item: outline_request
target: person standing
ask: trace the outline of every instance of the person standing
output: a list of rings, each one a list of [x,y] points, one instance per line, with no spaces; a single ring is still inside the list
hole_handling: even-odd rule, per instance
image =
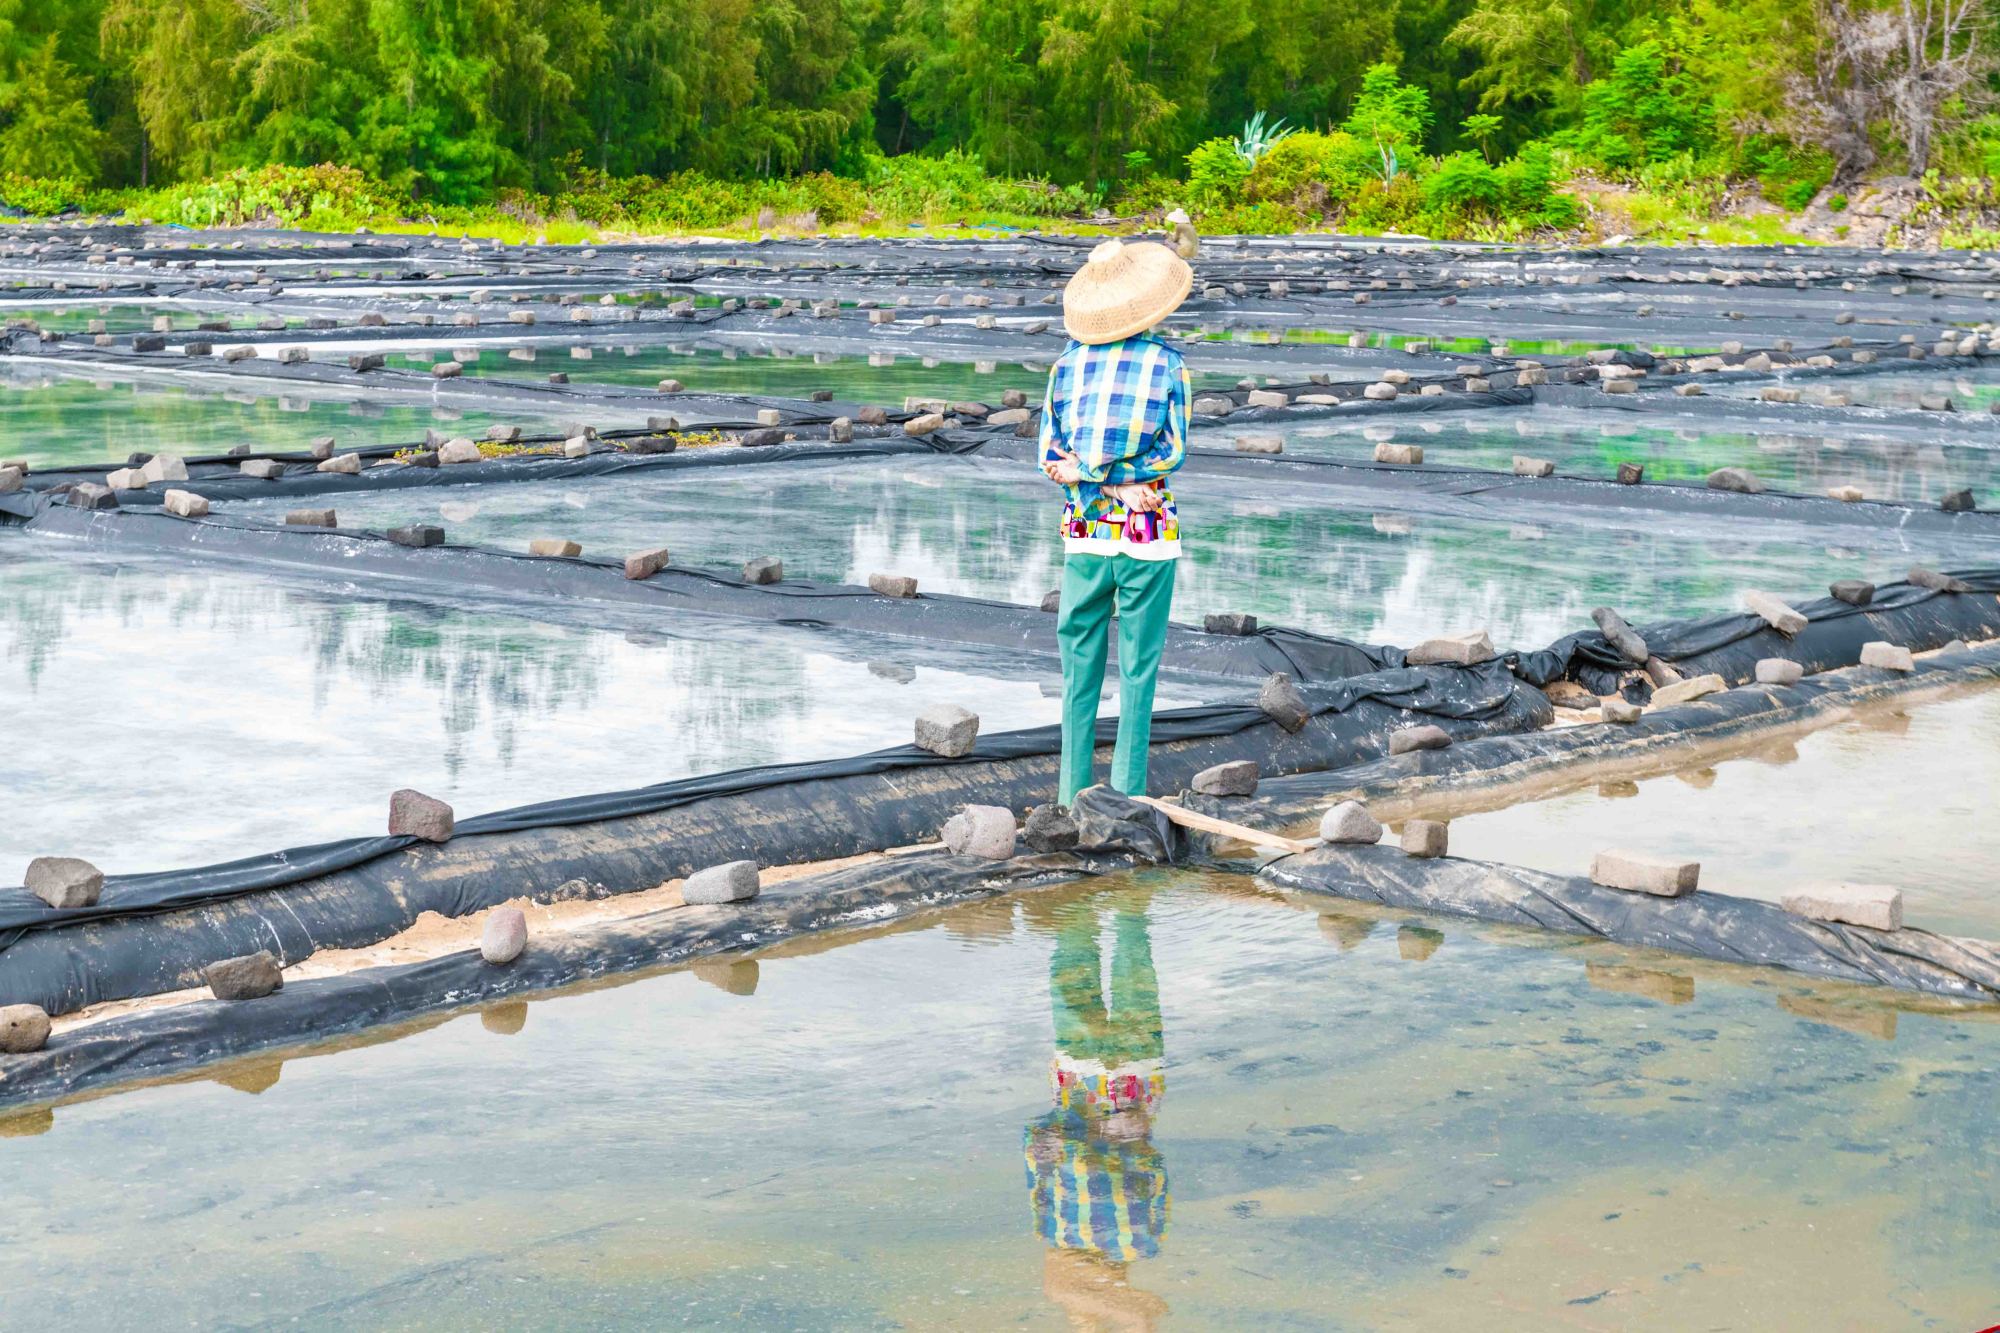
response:
[[[1065,551],[1057,632],[1065,677],[1059,803],[1068,807],[1080,789],[1093,785],[1097,709],[1107,662],[1111,619],[1119,621],[1120,713],[1110,784],[1127,795],[1145,795],[1153,702],[1180,551],[1180,517],[1167,480],[1186,458],[1191,385],[1182,354],[1150,331],[1184,301],[1192,285],[1192,270],[1172,249],[1154,242],[1125,243],[1114,238],[1096,247],[1064,290],[1064,322],[1072,340],[1051,368],[1041,421],[1041,469],[1066,492],[1061,527]]]

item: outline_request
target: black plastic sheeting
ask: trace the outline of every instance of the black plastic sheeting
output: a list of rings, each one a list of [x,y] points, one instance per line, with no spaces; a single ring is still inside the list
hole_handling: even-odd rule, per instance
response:
[[[1471,515],[1541,506],[1620,519],[1652,513],[1743,522],[1788,522],[1830,527],[1890,528],[1927,535],[1946,534],[1980,540],[2000,540],[2000,511],[1957,511],[1891,502],[1846,502],[1826,497],[1775,491],[1747,494],[1682,483],[1621,484],[1611,480],[1558,476],[1531,478],[1491,470],[1431,465],[1407,466],[1317,458],[1296,458],[1190,448],[1182,471],[1195,478],[1214,476],[1352,489],[1369,501],[1387,500],[1427,512],[1453,512]],[[981,457],[1033,459],[1031,441],[992,440],[978,450]],[[1397,401],[1438,403],[1450,400],[1432,398]]]
[[[1266,776],[1251,797],[1223,798],[1184,795],[1191,807],[1258,828],[1281,829],[1303,826],[1338,799],[1415,801],[1544,780],[1585,782],[1598,764],[1617,763],[1622,774],[1636,763],[1670,767],[1691,751],[1750,747],[1765,733],[1838,721],[1861,709],[2000,684],[2000,643],[1919,658],[1910,673],[1858,666],[1807,676],[1793,686],[1745,685],[1665,709],[1648,710],[1635,723],[1582,725],[1486,736],[1456,742],[1445,749],[1370,759],[1342,770]]]
[[[435,1012],[498,1002],[604,978],[670,966],[706,955],[740,952],[812,933],[881,924],[956,902],[1060,884],[1116,866],[1102,858],[1066,854],[996,863],[921,852],[773,886],[748,903],[672,909],[575,931],[532,937],[524,953],[507,966],[488,966],[475,948],[418,963],[368,969],[314,980],[289,982],[279,991],[255,1002],[196,1001],[98,1023],[53,1037],[40,1053],[0,1058],[0,1106],[52,1101],[115,1083],[168,1075],[191,1067],[289,1045],[316,1043]]]
[[[626,580],[620,563],[589,557],[554,559],[473,546],[404,547],[370,531],[270,525],[224,515],[197,522],[175,518],[158,509],[90,511],[19,493],[0,497],[0,514],[29,512],[28,530],[128,552],[153,551],[213,559],[256,560],[329,577],[347,585],[411,586],[524,602],[546,599],[615,602],[656,609],[771,621],[794,627],[832,629],[1053,655],[1056,617],[1035,607],[957,596],[884,597],[864,587],[791,580],[761,586],[712,570],[670,565],[646,580]],[[1214,635],[1177,623],[1169,628],[1166,659],[1175,673],[1255,679],[1282,670],[1307,683],[1327,682],[1404,664],[1402,651],[1281,627],[1243,636]]]
[[[645,888],[712,864],[748,858],[770,865],[814,862],[926,841],[966,803],[1021,808],[1053,798],[1061,730],[1049,727],[981,737],[970,756],[949,760],[908,746],[840,760],[746,769],[631,790],[553,801],[461,820],[451,843],[434,846],[395,836],[350,839],[183,871],[109,877],[97,907],[57,912],[19,888],[0,892],[0,1004],[30,1002],[58,1014],[101,1001],[192,986],[206,963],[267,948],[290,962],[322,949],[369,944],[403,928],[428,909],[452,918],[522,893],[545,897],[577,878],[624,891]],[[1313,692],[1314,717],[1296,734],[1286,733],[1255,707],[1211,706],[1156,714],[1151,781],[1169,790],[1216,763],[1253,758],[1269,774],[1343,766],[1385,749],[1388,735],[1420,716],[1462,736],[1545,726],[1552,714],[1546,699],[1493,662],[1477,668],[1408,668],[1359,677]],[[1115,736],[1115,720],[1104,720],[1098,736],[1105,745]],[[147,918],[172,911],[171,924]]]
[[[1754,613],[1728,613],[1697,620],[1635,627],[1651,652],[1687,677],[1714,673],[1733,685],[1753,679],[1757,661],[1778,656],[1799,662],[1808,673],[1855,664],[1865,643],[1881,640],[1920,652],[1940,648],[1955,640],[1981,640],[2000,636],[2000,568],[1949,571],[1972,591],[1940,592],[1899,582],[1878,586],[1870,604],[1858,607],[1829,596],[1792,604],[1810,623],[1795,636],[1784,635]],[[1601,696],[1620,691],[1640,665],[1626,661],[1596,629],[1566,636],[1547,649],[1515,655],[1515,669],[1525,679],[1541,686],[1570,677]]]
[[[111,1020],[59,1035],[41,1052],[0,1063],[0,1105],[53,1101],[116,1083],[180,1073],[201,1065],[588,982],[670,966],[707,954],[739,952],[816,931],[887,924],[928,908],[986,895],[1047,887],[1117,868],[1132,860],[1176,860],[1183,839],[1157,812],[1098,789],[1103,808],[1086,811],[1093,853],[1020,858],[989,864],[926,851],[774,886],[750,904],[656,912],[563,935],[533,938],[523,956],[505,967],[486,966],[471,949],[429,961],[299,982],[255,1003],[195,1002]],[[1299,817],[1277,790],[1288,785],[1317,812],[1326,782],[1352,776],[1365,794],[1408,783],[1413,759],[1434,779],[1445,766],[1469,782],[1516,776],[1524,763],[1581,758],[1584,753],[1685,742],[1692,733],[1788,724],[1801,710],[1835,711],[1901,691],[1937,688],[1944,679],[2000,678],[2000,650],[1984,649],[1956,659],[1926,661],[1915,676],[1849,672],[1778,691],[1739,691],[1699,702],[1702,720],[1647,718],[1634,728],[1579,728],[1486,738],[1328,774],[1268,779],[1252,802],[1195,797],[1190,803],[1237,820],[1286,822]],[[1896,976],[1931,977],[1930,964],[1907,966],[1897,957],[1894,977],[1863,977],[1896,985]],[[1440,863],[1395,864],[1398,854],[1371,848],[1368,854],[1405,873]],[[1974,946],[1968,967],[1984,957]]]
[[[2000,1001],[2000,946],[1909,929],[1881,931],[1798,918],[1773,903],[1703,892],[1672,899],[1602,887],[1589,881],[1516,867],[1447,858],[1418,860],[1385,845],[1322,848],[1277,860],[1259,871],[1259,881],[1280,888],[1325,894],[1397,908],[1596,937],[1617,943],[1748,965],[1777,967],[1803,974],[1976,1001]]]

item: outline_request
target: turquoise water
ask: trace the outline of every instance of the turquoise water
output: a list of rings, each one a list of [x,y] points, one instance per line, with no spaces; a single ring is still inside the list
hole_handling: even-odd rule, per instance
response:
[[[1589,610],[1608,601],[1650,621],[1737,609],[1742,588],[1755,586],[1797,597],[1819,594],[1832,578],[1898,576],[1917,558],[1959,563],[1991,559],[1999,550],[1860,529],[1823,533],[1802,526],[1693,523],[1648,513],[1640,526],[1615,511],[1593,516],[1524,510],[1519,522],[1503,522],[1329,504],[1309,488],[1188,476],[1178,491],[1185,537],[1174,608],[1183,619],[1220,611],[1247,611],[1279,623],[1371,641],[1408,645],[1440,633],[1488,626],[1500,645],[1536,648],[1588,624]],[[534,537],[568,536],[599,555],[668,545],[678,564],[730,567],[756,555],[777,555],[792,576],[859,583],[876,571],[915,575],[922,590],[984,596],[1036,605],[1059,582],[1058,496],[1029,464],[956,458],[893,458],[876,461],[740,467],[586,480],[563,486],[508,485],[399,491],[337,500],[343,525],[386,528],[421,520],[442,523],[450,539],[523,550]],[[232,510],[275,520],[293,503],[275,500],[234,503]]]
[[[22,1327],[154,1328],[187,1323],[363,1328],[698,1326],[889,1328],[1953,1328],[1989,1323],[2000,1284],[2000,1225],[1990,1107],[2000,1088],[2000,1029],[1896,1007],[1885,994],[1811,989],[1790,979],[1302,899],[1288,904],[1230,877],[1148,873],[943,912],[838,947],[802,946],[384,1033],[357,1049],[248,1061],[199,1080],[0,1119],[0,1164],[11,1186],[0,1242],[34,1260],[34,1280],[10,1287],[7,1321]],[[1060,1114],[1050,1077],[1059,1057],[1159,1077],[1160,1097],[1112,1118]],[[1086,1192],[1127,1207],[1077,1226],[1063,1205]]]
[[[1720,466],[1744,468],[1773,488],[1817,495],[1835,486],[1858,485],[1869,498],[1933,504],[1949,491],[1969,486],[2000,504],[2000,433],[1989,448],[1958,432],[1940,431],[1937,441],[1869,439],[1866,423],[1857,421],[1851,430],[1782,431],[1782,418],[1760,422],[1756,429],[1718,427],[1714,422],[1533,406],[1526,409],[1468,411],[1375,422],[1333,420],[1236,426],[1220,423],[1195,431],[1199,446],[1228,449],[1238,435],[1282,435],[1287,454],[1358,461],[1372,460],[1375,443],[1393,441],[1422,445],[1427,464],[1509,470],[1516,454],[1551,460],[1564,475],[1612,479],[1623,461],[1643,464],[1648,481],[1696,482]]]
[[[0,699],[8,700],[10,743],[0,753],[0,790],[8,793],[8,817],[0,826],[0,882],[16,884],[27,859],[44,854],[81,855],[114,873],[218,862],[245,854],[381,831],[390,792],[409,785],[451,802],[462,815],[759,764],[851,755],[909,742],[915,714],[943,700],[973,708],[991,732],[1059,721],[1059,676],[1054,660],[728,622],[597,605],[533,617],[409,598],[360,597],[336,584],[298,584],[224,566],[108,559],[0,529]],[[1169,683],[1161,689],[1161,708],[1211,701]]]
[[[301,450],[316,436],[332,434],[342,446],[421,440],[428,428],[477,434],[493,423],[554,427],[517,412],[441,410],[398,400],[370,401],[360,395],[265,391],[216,391],[106,375],[98,379],[36,374],[16,367],[0,379],[0,457],[21,457],[40,467],[122,462],[131,452],[219,455],[242,443],[259,450]]]
[[[1991,792],[2000,791],[2000,691],[1896,712],[1876,712],[1794,740],[1764,740],[1741,759],[1700,765],[1634,782],[1591,783],[1565,795],[1454,819],[1451,834],[1453,853],[1586,875],[1593,852],[1609,846],[1702,862],[1702,888],[1775,901],[1788,891],[1841,882],[1888,884],[1903,891],[1907,923],[1940,932],[2000,940],[2000,903],[1992,894],[1993,868],[2000,860],[2000,825],[1983,815]]]

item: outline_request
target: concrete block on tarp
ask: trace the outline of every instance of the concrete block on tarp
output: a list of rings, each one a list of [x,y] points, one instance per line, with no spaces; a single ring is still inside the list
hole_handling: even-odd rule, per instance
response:
[[[67,910],[96,905],[103,886],[104,874],[91,863],[79,857],[36,857],[29,863],[24,878],[26,890],[52,907]]]
[[[254,954],[223,960],[208,965],[203,971],[204,979],[216,999],[228,1001],[247,1001],[265,997],[281,989],[283,985],[282,968],[276,956],[269,951],[261,951]]]
[[[1327,843],[1353,845],[1371,845],[1379,842],[1383,834],[1383,827],[1359,801],[1342,801],[1331,807],[1323,814],[1319,828],[1319,837]]]
[[[738,860],[698,870],[684,881],[681,890],[683,901],[691,906],[716,905],[754,900],[761,890],[761,877],[756,861]]]
[[[920,748],[943,757],[956,758],[969,754],[975,746],[979,730],[979,717],[974,713],[956,704],[942,703],[933,706],[917,716],[914,726],[914,743]]]

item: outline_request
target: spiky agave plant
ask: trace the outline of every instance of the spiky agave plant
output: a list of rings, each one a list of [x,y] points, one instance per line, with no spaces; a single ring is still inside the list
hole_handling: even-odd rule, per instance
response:
[[[1235,152],[1246,164],[1253,167],[1274,145],[1294,132],[1281,118],[1267,125],[1264,112],[1258,111],[1246,121],[1242,132],[1234,141]]]

